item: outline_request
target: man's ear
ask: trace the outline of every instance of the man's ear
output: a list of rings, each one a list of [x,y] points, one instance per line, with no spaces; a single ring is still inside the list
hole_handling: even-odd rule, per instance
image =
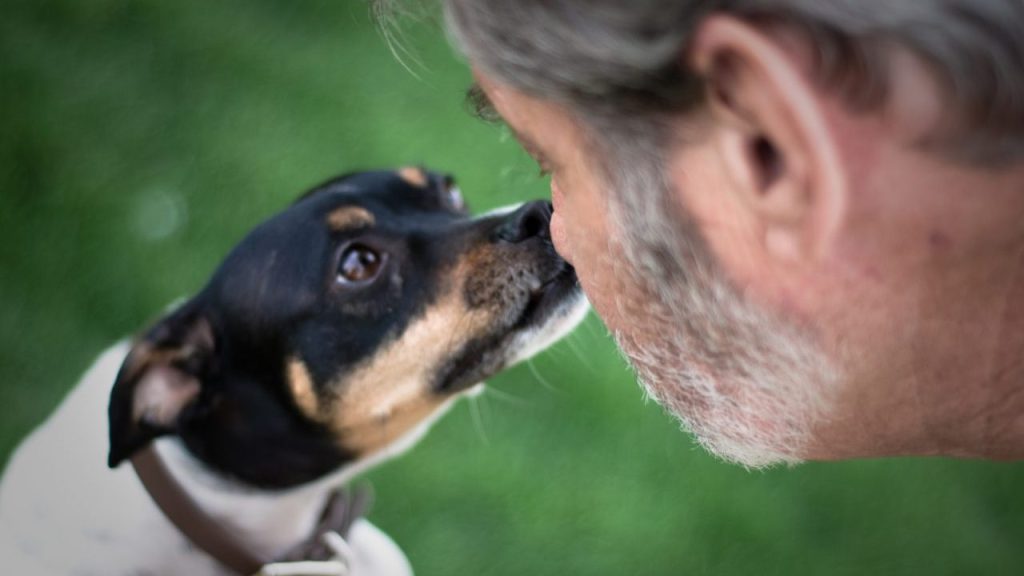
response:
[[[759,228],[765,250],[772,256],[786,260],[816,259],[827,252],[844,215],[847,183],[838,145],[826,119],[821,92],[807,79],[796,52],[786,51],[779,39],[752,24],[727,16],[711,16],[701,24],[689,53],[692,67],[705,78],[717,149],[742,200]]]
[[[209,321],[198,311],[194,301],[186,304],[160,321],[136,341],[121,367],[112,390],[108,409],[110,449],[107,464],[112,468],[129,458],[157,437],[175,432],[183,419],[196,412],[201,393],[213,370],[216,346],[214,333]]]

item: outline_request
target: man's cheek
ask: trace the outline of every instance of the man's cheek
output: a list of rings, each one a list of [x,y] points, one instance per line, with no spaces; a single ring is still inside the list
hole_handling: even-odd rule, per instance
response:
[[[628,331],[634,328],[626,323],[623,314],[629,306],[623,307],[629,303],[628,281],[620,276],[621,269],[612,262],[607,255],[596,255],[582,248],[577,255],[576,270],[582,288],[592,306],[608,329],[616,332],[624,330]]]

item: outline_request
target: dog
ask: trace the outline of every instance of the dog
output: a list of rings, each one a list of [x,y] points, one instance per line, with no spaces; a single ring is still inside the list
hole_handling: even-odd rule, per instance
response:
[[[346,174],[318,186],[246,235],[219,266],[206,286],[131,342],[119,343],[100,357],[52,416],[15,451],[0,485],[0,570],[7,574],[96,576],[161,575],[214,576],[244,572],[208,549],[217,547],[183,532],[175,515],[192,509],[265,564],[303,549],[329,511],[333,493],[362,471],[411,447],[458,398],[478,391],[483,380],[549,346],[580,323],[588,307],[572,268],[554,252],[549,230],[551,205],[541,200],[471,218],[452,177],[418,168]],[[336,573],[357,576],[399,576],[413,573],[405,556],[391,539],[365,519],[352,519],[344,539],[335,538],[327,561],[270,564],[264,574]],[[180,500],[156,498],[151,476],[156,462],[156,484],[171,484]],[[107,409],[107,430],[100,422]]]

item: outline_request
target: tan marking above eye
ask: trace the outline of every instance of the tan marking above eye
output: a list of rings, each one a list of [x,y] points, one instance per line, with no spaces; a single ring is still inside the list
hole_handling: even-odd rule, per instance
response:
[[[421,169],[417,167],[404,167],[397,171],[398,174],[404,181],[413,186],[423,188],[427,187],[428,181],[426,173]]]
[[[309,418],[316,421],[320,420],[319,399],[315,390],[311,376],[305,364],[297,358],[293,358],[288,361],[287,368],[287,379],[292,396],[299,409]]]
[[[372,213],[364,208],[357,206],[344,206],[336,209],[329,213],[327,220],[329,227],[335,231],[340,231],[349,230],[371,226],[375,224],[375,218]]]

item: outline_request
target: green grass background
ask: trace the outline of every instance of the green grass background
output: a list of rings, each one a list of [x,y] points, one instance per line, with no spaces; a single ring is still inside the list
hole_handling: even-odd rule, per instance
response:
[[[469,74],[437,30],[417,29],[406,39],[424,63],[416,78],[395,61],[359,1],[7,0],[0,13],[0,462],[44,418],[103,347],[146,324],[171,300],[197,290],[222,256],[248,228],[288,203],[301,190],[345,169],[419,163],[456,172],[475,209],[484,209],[546,193],[535,168],[506,136],[467,117],[460,100]],[[420,575],[1024,574],[1024,467],[1015,464],[909,459],[808,465],[753,474],[707,457],[657,406],[644,401],[598,321],[591,318],[574,336],[545,355],[494,380],[494,392],[452,411],[411,454],[370,473],[380,497],[372,517],[404,547]]]

